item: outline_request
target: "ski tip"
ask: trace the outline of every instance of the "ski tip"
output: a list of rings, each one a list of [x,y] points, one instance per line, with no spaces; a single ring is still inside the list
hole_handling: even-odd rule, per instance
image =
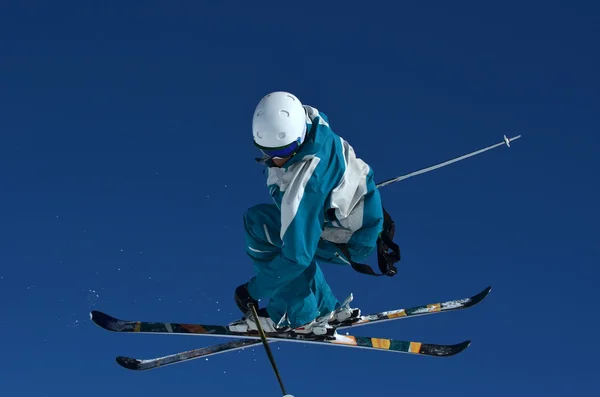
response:
[[[470,298],[470,302],[465,306],[467,307],[472,306],[482,301],[488,296],[491,291],[492,287],[488,286],[483,290]]]
[[[429,356],[448,357],[456,355],[462,352],[470,346],[471,342],[470,339],[466,341],[452,345],[425,344],[422,345],[420,353]]]
[[[485,288],[481,293],[482,294],[485,296],[486,296],[491,292],[492,288],[493,287],[489,286]]]
[[[462,352],[468,348],[471,344],[471,340],[467,340],[465,341],[448,347],[450,348],[445,352],[444,356],[449,357],[454,356]]]
[[[117,319],[107,314],[96,310],[90,311],[90,318],[94,323],[102,328],[109,330],[113,330],[113,325],[119,321]]]
[[[140,363],[141,365],[141,361],[137,359],[128,357],[121,356],[117,356],[116,359],[117,364],[124,368],[131,370],[140,370],[141,368]]]
[[[468,348],[471,344],[471,340],[466,340],[466,341],[453,345],[449,346],[449,348],[445,351],[443,355],[448,357],[456,355],[462,352]]]
[[[454,346],[457,348],[457,352],[454,354],[457,354],[465,350],[471,345],[472,341],[471,340],[467,340],[465,341],[460,343]]]

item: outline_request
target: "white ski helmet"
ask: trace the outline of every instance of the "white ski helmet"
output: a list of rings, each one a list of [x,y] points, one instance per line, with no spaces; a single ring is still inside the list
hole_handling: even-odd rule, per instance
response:
[[[279,91],[268,94],[261,99],[256,108],[253,117],[252,127],[255,146],[256,144],[267,157],[286,157],[294,154],[304,140],[307,128],[305,110],[299,99],[291,93]]]

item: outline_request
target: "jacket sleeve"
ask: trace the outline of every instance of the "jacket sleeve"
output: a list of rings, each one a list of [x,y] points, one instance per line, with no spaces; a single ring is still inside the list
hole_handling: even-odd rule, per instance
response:
[[[326,197],[320,188],[319,178],[314,176],[314,172],[320,161],[316,156],[305,164],[283,195],[281,205],[281,229],[282,249],[280,255],[274,259],[249,282],[248,289],[252,297],[258,300],[272,297],[278,290],[300,275],[311,263],[316,252],[322,231],[324,214],[323,210]]]

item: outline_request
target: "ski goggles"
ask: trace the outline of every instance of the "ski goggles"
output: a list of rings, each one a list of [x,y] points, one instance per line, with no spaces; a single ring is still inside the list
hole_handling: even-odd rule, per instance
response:
[[[271,159],[275,158],[285,158],[293,155],[300,147],[302,138],[298,138],[297,140],[287,145],[279,147],[273,148],[269,148],[260,146],[255,144],[266,157]]]

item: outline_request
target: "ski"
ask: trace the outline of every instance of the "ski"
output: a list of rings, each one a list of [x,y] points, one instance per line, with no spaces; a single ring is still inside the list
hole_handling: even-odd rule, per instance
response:
[[[244,339],[223,343],[182,352],[175,353],[170,355],[148,359],[140,359],[123,356],[116,357],[116,362],[121,366],[127,369],[139,371],[152,369],[185,362],[187,361],[233,351],[262,344],[260,340],[252,339]]]
[[[330,323],[334,326],[339,329],[350,327],[355,327],[375,323],[420,316],[441,313],[466,309],[474,306],[480,303],[488,296],[491,291],[491,286],[489,286],[477,294],[468,298],[459,299],[417,306],[405,309],[400,309],[361,316],[356,319],[350,321],[339,323]]]
[[[299,339],[293,338],[284,340],[305,343],[378,350],[392,352],[427,356],[446,357],[456,355],[469,347],[471,340],[452,345],[430,344],[412,341],[404,341],[385,338],[378,338],[335,334],[332,339]],[[143,360],[121,356],[117,357],[116,362],[123,367],[132,370],[147,370],[167,365],[179,363],[211,355],[222,353],[226,350],[245,348],[251,345],[250,341],[260,344],[260,340],[256,341],[246,339],[244,340],[187,351],[153,359]]]
[[[123,333],[146,333],[167,334],[200,335],[227,337],[239,337],[258,338],[258,333],[254,331],[250,332],[233,332],[227,326],[162,322],[136,321],[118,319],[100,311],[95,310],[90,313],[91,320],[97,325],[109,331]],[[473,297],[439,303],[418,306],[407,309],[400,309],[361,316],[348,322],[333,324],[337,329],[353,327],[405,318],[464,309],[471,307],[479,303],[490,293],[492,287],[488,287]],[[283,339],[288,339],[296,337],[288,333],[280,333],[278,334],[269,334],[268,338]]]
[[[161,357],[144,360],[120,356],[116,359],[119,365],[129,369],[138,370],[145,370],[186,361],[192,359],[209,356],[232,351],[259,344],[258,335],[243,335],[235,334],[230,336],[236,337],[240,336],[254,338],[205,347]],[[401,309],[362,316],[352,322],[334,325],[339,329],[398,319],[465,309],[473,306],[484,300],[491,290],[491,286],[472,297],[444,302],[418,306],[406,309]],[[101,312],[95,311],[90,314],[93,321],[102,328],[115,332],[172,333],[197,334],[189,331],[197,331],[206,327],[201,325],[191,325],[167,323],[154,323],[118,320]],[[204,335],[225,336],[205,332]],[[462,343],[467,343],[461,351],[469,345],[466,341]],[[307,340],[300,340],[300,342],[312,342]],[[275,339],[274,342],[282,339]],[[215,327],[226,328],[222,326]]]

